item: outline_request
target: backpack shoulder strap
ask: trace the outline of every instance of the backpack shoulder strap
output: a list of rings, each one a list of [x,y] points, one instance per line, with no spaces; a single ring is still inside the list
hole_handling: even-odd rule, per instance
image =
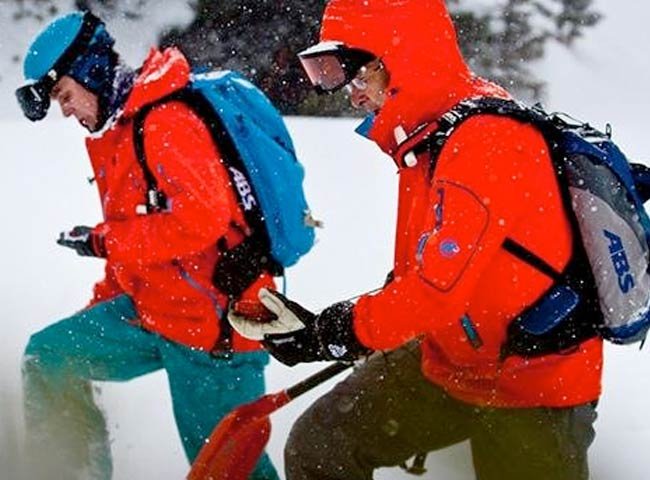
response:
[[[270,243],[264,221],[264,215],[258,200],[257,194],[253,189],[253,185],[248,176],[248,170],[240,153],[224,122],[210,101],[198,91],[187,88],[174,94],[168,100],[182,101],[204,122],[212,137],[214,144],[218,147],[222,162],[226,169],[236,198],[243,212],[247,225],[265,251],[270,251]],[[241,192],[238,186],[241,182],[242,175],[246,180],[254,198],[253,200]]]
[[[146,106],[136,114],[133,123],[134,148],[138,162],[142,169],[147,185],[147,213],[163,210],[167,204],[167,198],[158,185],[157,181],[146,160],[144,144],[144,124],[147,116],[152,109],[162,104],[174,101],[186,104],[200,119],[207,127],[214,143],[218,147],[222,162],[225,167],[249,228],[253,233],[247,236],[242,243],[230,249],[225,246],[225,241],[218,241],[217,245],[222,255],[214,270],[212,280],[215,287],[233,299],[237,298],[258,278],[262,271],[267,271],[275,276],[282,274],[284,269],[269,256],[270,245],[263,221],[263,215],[257,203],[244,205],[237,187],[238,181],[235,175],[246,175],[247,170],[236,146],[219,115],[211,104],[201,93],[185,88]],[[220,335],[211,353],[221,356],[228,356],[232,348],[232,329],[224,316],[220,321]]]
[[[232,154],[233,145],[226,135],[217,137],[217,132],[223,129],[216,114],[210,107],[197,102],[197,96],[186,89],[162,98],[155,102],[148,104],[137,113],[133,120],[133,141],[136,158],[142,170],[147,187],[146,202],[146,213],[154,213],[167,209],[167,198],[163,191],[159,188],[157,180],[147,162],[144,141],[144,127],[147,116],[156,107],[169,102],[176,101],[183,102],[197,114],[210,130],[213,140],[218,144],[224,162],[228,167],[228,161]],[[220,334],[211,351],[214,356],[226,359],[230,358],[233,350],[233,330],[223,313],[219,318]],[[231,285],[214,285],[231,297],[236,297],[257,278],[259,272],[248,272],[246,279],[241,279],[236,293]],[[222,251],[222,259],[215,267],[215,271],[232,268],[235,274],[239,274],[241,269],[234,267],[224,260],[233,254],[225,246],[225,239],[221,239],[217,243],[218,248]],[[229,175],[232,173],[227,168]]]
[[[141,168],[147,187],[145,203],[147,213],[153,213],[165,210],[167,207],[167,198],[163,191],[159,188],[157,180],[150,168],[147,162],[144,141],[144,127],[146,119],[151,110],[156,107],[172,99],[166,97],[145,106],[137,112],[133,120],[133,141],[136,158]]]
[[[490,97],[481,97],[460,102],[439,118],[437,130],[426,140],[433,167],[445,144],[460,125],[473,116],[484,114],[501,115],[527,123],[533,123],[537,125],[542,125],[543,117],[535,111],[513,100]]]
[[[255,239],[262,251],[269,251],[270,244],[264,223],[264,216],[258,201],[244,202],[237,186],[240,181],[239,176],[247,176],[245,165],[235,144],[228,132],[222,120],[210,102],[201,93],[185,88],[146,106],[137,113],[133,122],[133,128],[134,148],[138,162],[142,169],[147,185],[147,195],[146,204],[148,213],[164,210],[167,204],[167,198],[159,187],[156,179],[147,162],[144,144],[144,124],[147,116],[152,109],[162,104],[174,101],[185,103],[203,121],[210,133],[213,141],[218,147],[222,162],[229,176],[231,185],[244,214],[247,225],[254,234]],[[281,267],[269,262],[269,267],[273,273],[277,273]],[[247,177],[248,183],[252,188],[252,184]]]
[[[540,107],[529,108],[513,100],[488,97],[482,97],[461,102],[443,115],[438,122],[438,128],[427,141],[427,146],[431,159],[430,171],[432,176],[438,158],[447,141],[462,123],[474,116],[484,114],[504,116],[525,123],[531,124],[538,128],[548,142],[553,132],[552,127]],[[563,272],[559,272],[543,259],[522,245],[510,238],[506,238],[502,246],[506,251],[528,265],[542,273],[557,283],[563,279]],[[564,192],[562,192],[564,201]]]

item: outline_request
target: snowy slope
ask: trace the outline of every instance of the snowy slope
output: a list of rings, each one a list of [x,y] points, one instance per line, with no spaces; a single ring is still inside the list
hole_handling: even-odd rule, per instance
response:
[[[101,275],[101,262],[78,257],[53,243],[59,231],[76,224],[94,224],[100,217],[95,189],[84,180],[91,174],[82,145],[83,130],[56,115],[41,125],[32,125],[14,118],[0,121],[4,172],[0,192],[0,216],[4,226],[0,240],[1,264],[0,340],[0,480],[10,479],[11,451],[15,437],[5,426],[16,425],[20,353],[31,332],[82,307],[89,297],[91,283]],[[314,309],[378,286],[391,266],[396,180],[392,164],[372,145],[352,135],[353,120],[289,119],[289,125],[307,170],[307,190],[314,212],[327,223],[314,252],[289,273],[288,293]],[[599,7],[609,17],[570,53],[556,48],[540,67],[549,82],[549,107],[568,110],[601,126],[607,121],[613,122],[615,135],[632,157],[650,160],[650,137],[645,131],[650,103],[650,61],[645,51],[650,42],[647,26],[650,7],[632,0],[600,0]],[[179,479],[187,468],[173,424],[165,375],[158,373],[123,384],[102,384],[100,400],[109,415],[117,480],[140,478]],[[647,468],[640,462],[650,441],[650,420],[644,414],[650,392],[650,360],[648,350],[610,347],[607,351],[604,394],[599,408],[598,435],[590,454],[594,480],[647,480]],[[429,457],[431,473],[424,478],[447,480],[472,480],[468,445],[462,444]],[[278,465],[282,464],[282,446],[292,420],[315,397],[312,393],[273,416],[274,429],[269,451]],[[270,392],[287,386],[321,366],[302,366],[291,370],[275,363],[266,371]],[[383,480],[411,478],[395,470],[383,470],[376,477]],[[11,93],[0,84],[1,97]]]

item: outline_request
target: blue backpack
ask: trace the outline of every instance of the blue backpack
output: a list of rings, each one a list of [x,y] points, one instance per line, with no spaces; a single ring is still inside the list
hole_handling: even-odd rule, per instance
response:
[[[490,98],[463,101],[443,116],[436,131],[426,141],[434,163],[447,140],[461,123],[476,114],[502,115],[535,126],[543,135],[549,146],[565,208],[572,226],[574,241],[572,258],[564,271],[557,271],[543,259],[508,237],[501,248],[553,279],[553,285],[539,300],[525,310],[510,324],[502,355],[534,356],[574,350],[582,341],[598,335],[614,343],[627,344],[644,340],[650,325],[650,219],[642,204],[650,198],[650,169],[640,164],[631,164],[612,139],[610,127],[603,133],[590,126],[562,114],[548,114],[539,106],[529,108],[513,101]]]
[[[148,212],[165,210],[166,199],[147,163],[144,152],[144,121],[149,111],[156,106],[170,101],[182,101],[192,108],[207,125],[220,152],[249,229],[242,244],[232,249],[227,249],[224,241],[221,245],[222,253],[213,278],[215,286],[235,299],[256,279],[263,270],[277,276],[283,273],[284,268],[295,264],[314,244],[314,227],[319,225],[311,216],[302,187],[304,171],[296,156],[291,138],[280,114],[261,91],[241,75],[228,71],[192,74],[190,83],[184,89],[145,107],[134,117],[134,143],[138,160],[143,170],[148,186],[146,207]]]

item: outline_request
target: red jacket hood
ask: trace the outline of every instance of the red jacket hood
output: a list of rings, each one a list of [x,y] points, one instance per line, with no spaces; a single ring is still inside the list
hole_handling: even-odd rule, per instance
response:
[[[145,105],[156,101],[186,86],[189,81],[190,69],[189,63],[182,53],[176,48],[168,48],[162,51],[152,48],[141,69],[136,79],[132,90],[124,106],[124,117],[130,117]]]
[[[434,120],[460,101],[470,97],[486,95],[507,97],[507,93],[499,87],[473,75],[463,58],[458,45],[455,30],[443,0],[331,0],[325,11],[321,32],[321,41],[340,41],[351,47],[359,48],[370,52],[381,59],[390,74],[390,80],[387,100],[377,116],[370,136],[388,153],[395,152],[394,128],[400,125],[409,133],[423,122]]]

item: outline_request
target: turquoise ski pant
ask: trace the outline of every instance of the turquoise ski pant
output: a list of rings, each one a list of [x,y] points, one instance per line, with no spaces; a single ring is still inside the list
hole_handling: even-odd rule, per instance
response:
[[[192,461],[219,420],[235,407],[263,395],[265,390],[263,370],[268,361],[267,352],[234,353],[231,359],[221,359],[167,340],[138,326],[137,315],[130,298],[124,295],[96,305],[50,326],[32,336],[26,349],[23,367],[24,396],[27,431],[27,445],[32,457],[37,458],[45,478],[74,478],[80,476],[95,479],[111,479],[112,465],[105,419],[93,399],[91,381],[126,381],[163,368],[167,372],[176,423],[188,461]],[[251,479],[258,480],[277,480],[278,476],[266,453],[261,459]]]

